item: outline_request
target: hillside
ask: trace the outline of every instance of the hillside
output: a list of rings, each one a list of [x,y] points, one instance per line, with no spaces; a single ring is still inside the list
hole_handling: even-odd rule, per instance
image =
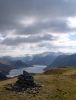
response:
[[[53,63],[48,66],[45,70],[47,70],[51,68],[61,67],[70,66],[68,67],[76,66],[76,54],[71,54],[73,55],[61,55],[56,58],[53,62]]]
[[[8,60],[1,60],[0,58],[0,71],[6,75],[8,74],[10,70],[15,69],[24,68],[29,66],[24,62],[20,60],[12,60],[14,61],[10,60],[6,61]]]
[[[8,78],[4,75],[6,74],[3,74],[1,71],[0,74],[0,80],[4,80]]]
[[[44,52],[44,53],[32,55],[33,56],[28,56],[28,60],[26,57],[23,58],[25,62],[31,65],[48,65],[52,63],[56,58],[57,57],[62,53],[47,52]],[[26,59],[25,60],[25,58],[26,58]]]
[[[74,68],[65,68],[61,69],[54,69],[54,71],[51,70],[50,69],[48,74],[47,72],[43,74],[38,74],[34,76],[35,80],[36,81],[40,82],[43,86],[39,93],[36,95],[34,95],[26,93],[17,93],[10,91],[4,89],[5,85],[12,83],[14,83],[16,80],[16,78],[14,78],[3,81],[0,82],[0,100],[76,100],[76,69]]]
[[[16,57],[6,56],[0,57],[0,62],[1,60],[4,61],[9,62],[10,61],[11,62],[16,61],[15,64],[18,60],[19,61],[25,62],[27,66],[36,65],[48,65],[52,63],[56,58],[57,57],[62,54],[64,53],[62,53],[58,52],[60,53],[50,52],[45,52],[43,53],[30,55],[25,55],[21,57]],[[16,65],[17,67],[17,64]]]
[[[15,68],[16,67],[9,64],[10,63],[0,62],[0,72],[3,72],[5,75],[8,74],[8,73],[10,70]]]

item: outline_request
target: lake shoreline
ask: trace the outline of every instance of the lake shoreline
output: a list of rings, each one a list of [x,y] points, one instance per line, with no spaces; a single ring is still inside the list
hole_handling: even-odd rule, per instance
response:
[[[42,73],[44,72],[44,68],[48,67],[44,65],[35,65],[32,67],[23,68],[15,69],[11,70],[7,76],[8,77],[14,77],[19,75],[23,73],[23,70],[27,71],[27,72],[35,74]]]

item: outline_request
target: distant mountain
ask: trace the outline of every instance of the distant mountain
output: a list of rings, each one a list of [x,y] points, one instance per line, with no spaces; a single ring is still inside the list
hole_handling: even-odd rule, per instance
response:
[[[3,72],[4,74],[8,74],[8,73],[10,70],[15,68],[15,67],[9,64],[6,64],[2,62],[0,62],[0,72]]]
[[[22,60],[22,63],[25,63],[27,66],[38,65],[48,65],[52,63],[58,56],[62,54],[61,52],[57,53],[53,52],[43,52],[45,53],[37,54],[30,55],[26,55],[19,57],[15,57],[5,56],[0,58],[0,60],[6,61],[7,62],[12,61],[13,62],[14,60],[14,64],[16,64],[17,65],[18,63],[20,67],[20,65],[19,62],[20,64]],[[16,63],[17,61],[17,64]],[[13,63],[12,62],[12,64],[13,64]],[[23,65],[23,64],[22,64],[22,65]]]
[[[21,57],[14,57],[6,56],[0,57],[0,71],[5,73],[6,75],[10,70],[15,69],[26,67],[29,67],[35,65],[47,65],[47,66],[53,63],[54,60],[61,54],[63,53],[48,52],[43,52],[45,53],[30,55],[25,55]]]
[[[6,76],[8,74],[10,70],[15,69],[26,67],[28,67],[27,64],[26,64],[20,60],[13,61],[11,60],[4,60],[4,62],[2,58],[2,61],[0,58],[0,71],[3,72]]]
[[[15,60],[17,61],[13,60],[15,61],[10,61],[10,64],[14,66],[16,67],[14,68],[19,68],[28,67],[28,65],[24,62],[20,60]]]
[[[30,66],[30,64],[26,62],[30,61],[31,57],[32,56],[24,56],[18,57],[6,56],[2,56],[4,57],[0,57],[0,61],[2,62],[11,64],[17,66],[17,68],[22,66],[23,68],[25,66],[26,67]]]
[[[28,64],[33,65],[48,65],[52,63],[56,58],[57,57],[62,53],[47,52],[44,53],[38,54],[37,54],[30,56],[26,57],[25,56],[23,60]],[[27,59],[26,60],[26,58],[27,58]]]
[[[51,67],[55,68],[53,67],[64,67],[68,66],[66,67],[70,66],[68,67],[76,66],[76,54],[71,54],[73,55],[61,55],[56,58],[53,62],[53,63],[49,65],[46,69],[50,69]]]

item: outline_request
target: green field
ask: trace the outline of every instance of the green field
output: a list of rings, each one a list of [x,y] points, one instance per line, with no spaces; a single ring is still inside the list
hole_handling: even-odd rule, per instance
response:
[[[6,85],[10,83],[14,83],[16,80],[16,78],[14,78],[3,81],[0,82],[0,100],[76,100],[76,69],[74,68],[61,68],[63,69],[58,69],[50,70],[50,71],[43,74],[37,75],[34,76],[34,79],[39,82],[43,85],[39,93],[36,95],[25,93],[18,93],[10,91],[9,91],[4,88],[5,86]]]

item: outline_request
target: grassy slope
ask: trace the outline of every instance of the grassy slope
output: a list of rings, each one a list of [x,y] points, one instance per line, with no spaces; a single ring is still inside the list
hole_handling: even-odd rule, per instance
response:
[[[16,80],[16,78],[10,79],[3,81],[0,82],[0,100],[76,100],[76,77],[72,77],[71,78],[71,73],[72,75],[74,71],[74,76],[75,76],[76,69],[74,68],[65,68],[61,69],[61,71],[63,73],[58,73],[60,72],[60,68],[59,70],[57,69],[55,69],[54,73],[50,71],[49,74],[47,73],[41,75],[37,75],[33,76],[36,78],[34,79],[42,83],[43,85],[42,89],[41,89],[39,94],[35,96],[30,94],[24,93],[17,93],[5,90],[4,85],[8,84],[9,83],[14,83]]]

